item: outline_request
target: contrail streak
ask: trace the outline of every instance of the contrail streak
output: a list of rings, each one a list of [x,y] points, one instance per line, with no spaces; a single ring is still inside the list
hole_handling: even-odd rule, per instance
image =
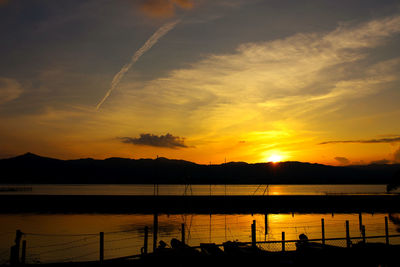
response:
[[[166,34],[176,26],[179,22],[179,20],[173,22],[167,23],[161,27],[150,37],[140,49],[136,51],[132,57],[130,62],[124,65],[120,71],[115,75],[111,83],[111,86],[103,98],[96,107],[97,111],[109,96],[113,90],[117,87],[123,77],[142,55],[158,42],[158,40]]]

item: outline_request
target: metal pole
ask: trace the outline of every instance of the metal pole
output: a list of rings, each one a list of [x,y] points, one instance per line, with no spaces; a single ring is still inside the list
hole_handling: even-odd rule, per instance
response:
[[[389,235],[388,222],[388,218],[389,217],[385,216],[385,231],[386,241],[386,245],[389,245]]]
[[[157,247],[157,243],[158,227],[158,214],[156,213],[154,214],[153,227],[153,252],[155,252]]]
[[[256,247],[256,220],[253,220],[253,222],[251,226],[251,230],[252,242],[252,246],[255,247]]]
[[[103,263],[104,257],[104,232],[100,232],[100,246],[99,259],[100,263]]]
[[[322,244],[325,245],[325,231],[324,218],[322,218],[321,221],[321,226],[322,240]]]
[[[185,225],[186,224],[182,223],[181,228],[181,236],[182,238],[181,239],[183,244],[185,244]]]
[[[350,221],[346,220],[346,242],[347,248],[350,248],[351,244],[350,234],[349,227],[349,222]]]
[[[145,226],[144,231],[144,240],[143,253],[146,254],[148,253],[148,226]]]
[[[363,243],[367,242],[366,241],[365,226],[366,225],[362,225],[361,229],[362,227],[361,231]]]

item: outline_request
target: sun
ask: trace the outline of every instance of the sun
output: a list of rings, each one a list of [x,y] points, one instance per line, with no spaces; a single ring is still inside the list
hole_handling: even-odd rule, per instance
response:
[[[271,162],[276,163],[281,161],[283,157],[279,155],[275,154],[273,154],[266,160],[269,162]]]

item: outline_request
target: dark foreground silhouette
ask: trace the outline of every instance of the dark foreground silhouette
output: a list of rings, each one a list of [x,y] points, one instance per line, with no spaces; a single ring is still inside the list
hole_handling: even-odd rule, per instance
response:
[[[242,162],[233,162],[217,165],[203,165],[181,160],[172,160],[164,158],[150,159],[137,159],[111,158],[103,160],[86,159],[68,160],[61,160],[43,157],[28,153],[23,155],[12,158],[0,160],[0,168],[1,172],[0,183],[5,184],[38,184],[42,183],[55,184],[97,184],[101,183],[112,184],[231,184],[390,184],[393,189],[400,181],[400,164],[353,166],[339,167],[316,164],[296,162],[266,163],[249,164]]]
[[[189,247],[176,239],[172,239],[169,246],[161,240],[160,245],[154,253],[145,254],[100,262],[79,262],[43,264],[47,266],[141,266],[193,266],[197,267],[214,266],[236,266],[240,267],[247,266],[372,266],[399,266],[399,261],[398,257],[400,250],[400,246],[396,245],[386,245],[382,243],[365,243],[361,242],[353,245],[349,248],[338,247],[300,240],[296,243],[297,251],[289,251],[273,252],[263,250],[256,246],[252,246],[244,243],[228,241],[224,243],[222,247],[211,244],[201,244],[198,248]],[[33,266],[38,266],[38,264],[26,264]]]

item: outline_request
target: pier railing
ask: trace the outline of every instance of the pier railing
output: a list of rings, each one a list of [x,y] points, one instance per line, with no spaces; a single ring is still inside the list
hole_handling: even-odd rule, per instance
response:
[[[151,233],[146,225],[143,230],[143,240],[138,240],[137,236],[129,236],[129,232],[136,231],[135,230],[81,234],[56,234],[34,233],[24,232],[20,230],[16,230],[15,242],[10,248],[4,251],[0,251],[0,264],[7,264],[14,265],[28,263],[67,262],[110,261],[118,259],[127,259],[139,257],[144,254],[155,252],[158,244],[158,221],[155,216]],[[345,237],[326,238],[325,233],[325,224],[324,219],[321,219],[321,238],[306,239],[307,242],[319,243],[322,247],[325,245],[346,248],[350,248],[355,244],[360,242],[367,243],[373,243],[378,242],[387,245],[400,244],[400,234],[389,235],[388,224],[388,218],[385,216],[385,235],[379,235],[367,236],[365,226],[361,224],[361,216],[359,225],[361,236],[356,237],[350,236],[349,221],[345,223]],[[270,251],[291,251],[296,250],[296,244],[300,239],[293,239],[287,240],[285,232],[282,232],[280,240],[267,240],[263,241],[257,240],[257,230],[255,219],[251,225],[251,241],[238,240],[241,244],[256,247]],[[126,256],[115,258],[105,258],[105,252],[109,255],[112,250],[127,251]],[[42,238],[50,239],[52,241],[39,245],[30,245],[29,241]],[[185,229],[185,224],[182,224],[180,239],[182,243],[186,243],[187,235]],[[149,242],[149,235],[152,234],[153,248]],[[224,247],[223,243],[214,245]],[[200,245],[191,248],[199,249]],[[141,246],[140,250],[133,249]],[[314,237],[317,232],[312,232]],[[59,241],[60,237],[63,241]],[[65,238],[69,239],[67,242]]]

